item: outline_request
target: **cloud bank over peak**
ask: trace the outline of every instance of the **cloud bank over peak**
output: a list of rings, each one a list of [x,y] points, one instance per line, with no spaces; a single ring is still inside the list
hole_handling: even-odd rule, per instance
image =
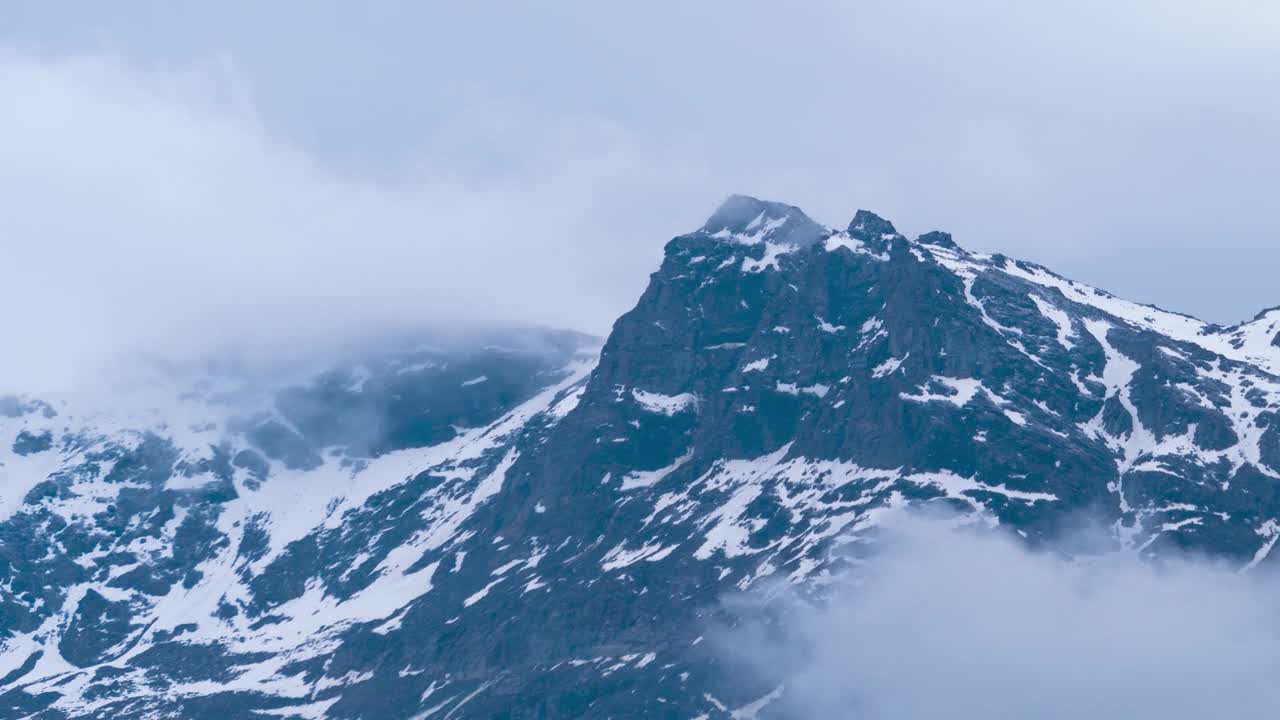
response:
[[[0,94],[13,99],[0,126],[0,233],[6,248],[0,301],[9,311],[0,386],[34,390],[82,381],[129,354],[197,355],[233,346],[279,352],[381,332],[435,324],[552,324],[603,332],[645,281],[636,268],[657,264],[668,228],[687,224],[672,196],[695,198],[710,186],[693,150],[645,146],[621,128],[599,120],[566,125],[506,114],[496,107],[476,108],[409,173],[377,180],[337,173],[256,124],[253,114],[195,76],[154,74],[104,59],[38,62],[0,56]]]

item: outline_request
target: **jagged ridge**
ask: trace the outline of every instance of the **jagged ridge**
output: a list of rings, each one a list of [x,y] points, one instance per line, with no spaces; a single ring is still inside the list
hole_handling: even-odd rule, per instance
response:
[[[698,231],[675,238],[637,306],[618,320],[595,365],[566,353],[525,367],[524,391],[494,399],[484,426],[461,432],[430,422],[391,445],[347,442],[345,451],[289,452],[294,436],[332,438],[324,412],[296,415],[273,434],[187,434],[152,422],[149,432],[70,430],[34,398],[3,403],[6,472],[46,489],[6,501],[4,701],[15,715],[140,717],[159,710],[195,717],[255,717],[262,709],[304,717],[409,717],[433,709],[455,717],[722,716],[777,694],[725,669],[721,658],[699,641],[725,592],[780,578],[813,590],[866,549],[884,512],[906,504],[944,505],[1043,545],[1085,512],[1110,526],[1117,546],[1150,555],[1190,548],[1223,556],[1245,570],[1269,561],[1278,530],[1280,356],[1271,314],[1229,329],[1110,296],[1026,262],[967,252],[943,232],[907,239],[882,218],[861,210],[844,231],[822,227],[791,206],[734,195]],[[468,368],[448,381],[454,390],[483,375]],[[373,372],[371,391],[406,365]],[[235,461],[241,449],[255,449],[265,462]],[[117,523],[100,512],[109,504],[132,520]],[[61,578],[42,593],[38,577]]]

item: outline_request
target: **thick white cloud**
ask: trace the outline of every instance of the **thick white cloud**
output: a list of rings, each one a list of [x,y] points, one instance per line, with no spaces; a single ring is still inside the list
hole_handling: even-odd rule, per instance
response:
[[[33,390],[98,373],[123,353],[197,354],[234,345],[275,353],[392,328],[445,323],[520,323],[564,325],[602,332],[643,286],[646,268],[657,264],[668,228],[696,221],[675,215],[689,203],[710,207],[717,198],[693,149],[649,146],[609,123],[583,120],[568,126],[502,114],[499,108],[476,110],[455,132],[443,134],[431,157],[400,179],[375,181],[341,176],[264,131],[248,115],[201,94],[199,78],[148,75],[120,64],[97,61],[34,63],[11,59],[0,61],[0,95],[9,99],[0,127],[0,224],[5,266],[0,302],[7,310],[1,385]],[[473,159],[487,152],[505,167],[477,174]]]
[[[1031,552],[1007,536],[965,530],[936,519],[901,517],[892,525],[872,563],[859,572],[857,586],[839,590],[828,604],[816,606],[775,595],[766,600],[780,625],[749,624],[719,636],[730,658],[751,657],[762,680],[786,686],[773,710],[801,718],[853,717],[878,720],[1021,718],[1074,719],[1257,717],[1269,715],[1280,701],[1280,688],[1272,678],[1280,656],[1280,614],[1274,601],[1280,589],[1274,578],[1238,574],[1234,568],[1204,560],[1180,559],[1154,565],[1129,554],[1111,553],[1072,562],[1050,552]]]

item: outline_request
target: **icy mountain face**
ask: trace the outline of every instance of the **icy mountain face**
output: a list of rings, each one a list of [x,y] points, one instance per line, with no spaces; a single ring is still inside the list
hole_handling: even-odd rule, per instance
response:
[[[1187,548],[1225,557],[1244,570],[1266,562],[1280,531],[1280,314],[1273,310],[1233,329],[1125,301],[1024,262],[967,252],[941,232],[907,240],[882,218],[860,210],[846,230],[824,228],[793,207],[736,196],[696,232],[675,238],[636,308],[619,319],[597,359],[567,335],[536,354],[490,350],[454,357],[381,358],[272,393],[260,412],[226,417],[216,385],[173,396],[155,417],[84,416],[47,399],[13,398],[0,404],[2,500],[0,587],[0,716],[77,717],[753,717],[784,692],[734,675],[702,636],[729,611],[719,604],[725,594],[779,580],[817,591],[864,549],[886,511],[906,505],[946,506],[1043,546],[1084,517],[1102,521],[1122,548],[1149,556]]]

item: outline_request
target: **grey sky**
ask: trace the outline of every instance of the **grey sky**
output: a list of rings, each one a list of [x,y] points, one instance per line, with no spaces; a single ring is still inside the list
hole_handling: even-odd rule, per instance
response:
[[[567,325],[602,333],[635,300],[668,237],[697,226],[725,194],[744,192],[800,205],[821,221],[842,226],[859,206],[875,210],[909,233],[946,228],[968,247],[1025,257],[1132,298],[1230,324],[1280,300],[1272,278],[1280,253],[1280,209],[1273,197],[1280,119],[1280,6],[1248,1],[1131,0],[1048,3],[908,0],[892,3],[498,3],[10,3],[0,33],[0,70],[9,109],[0,120],[6,155],[26,158],[0,172],[1,235],[28,269],[22,293],[58,283],[67,288],[65,325],[28,320],[61,341],[90,304],[114,336],[190,333],[207,323],[239,329],[250,309],[262,335],[339,313],[349,325],[436,315]],[[77,242],[138,276],[132,283],[105,283]]]

